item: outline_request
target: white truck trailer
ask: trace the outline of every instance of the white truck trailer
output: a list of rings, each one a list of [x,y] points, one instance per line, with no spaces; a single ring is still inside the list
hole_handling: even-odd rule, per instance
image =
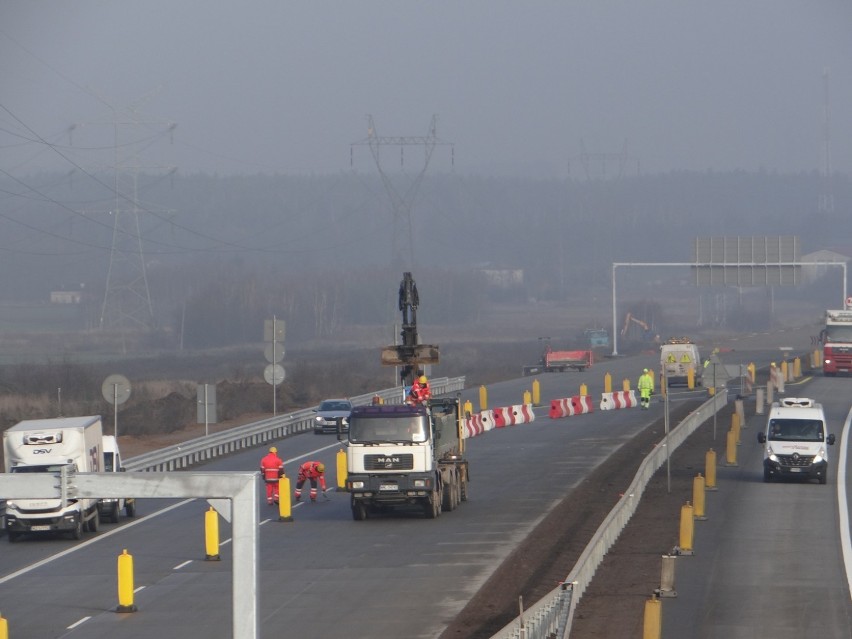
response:
[[[4,460],[4,471],[8,473],[61,473],[73,486],[73,473],[104,472],[102,421],[100,416],[24,420],[3,432]],[[99,526],[99,499],[75,499],[72,489],[64,498],[7,500],[4,526],[9,542],[15,542],[21,534],[67,532],[73,539],[80,539],[85,529],[95,533]]]

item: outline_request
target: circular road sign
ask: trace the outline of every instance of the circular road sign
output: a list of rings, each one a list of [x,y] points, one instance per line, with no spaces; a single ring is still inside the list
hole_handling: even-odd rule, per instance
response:
[[[285,371],[282,365],[276,364],[270,364],[265,367],[264,373],[264,377],[267,383],[276,386],[282,383],[285,378]]]
[[[131,388],[129,380],[125,376],[118,374],[112,374],[105,379],[102,385],[102,392],[103,396],[109,403],[119,405],[124,403],[129,399],[131,392]]]

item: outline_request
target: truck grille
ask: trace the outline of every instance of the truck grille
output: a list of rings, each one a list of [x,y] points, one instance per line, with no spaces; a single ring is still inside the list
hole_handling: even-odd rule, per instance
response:
[[[366,471],[375,470],[409,470],[413,469],[413,454],[378,454],[364,456],[364,467]]]
[[[801,455],[796,454],[792,455],[779,455],[778,458],[781,465],[789,467],[806,467],[812,464],[814,456],[808,455]]]

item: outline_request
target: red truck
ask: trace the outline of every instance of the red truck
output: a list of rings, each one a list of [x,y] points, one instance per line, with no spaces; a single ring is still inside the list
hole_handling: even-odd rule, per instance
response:
[[[542,356],[541,364],[533,366],[525,366],[523,369],[524,376],[537,374],[543,372],[563,372],[569,369],[573,369],[577,371],[581,371],[592,366],[594,358],[592,350],[569,350],[555,351],[549,345]]]
[[[835,376],[839,373],[852,374],[852,308],[842,310],[826,310],[825,328],[821,331],[820,339],[823,349],[823,372],[825,376]]]

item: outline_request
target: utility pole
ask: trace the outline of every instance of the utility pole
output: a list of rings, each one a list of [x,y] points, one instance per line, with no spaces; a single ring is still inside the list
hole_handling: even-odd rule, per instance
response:
[[[383,184],[390,200],[392,216],[392,264],[396,267],[404,266],[413,267],[414,249],[413,231],[411,215],[414,199],[429,165],[435,147],[441,145],[449,146],[451,151],[451,162],[454,166],[454,144],[439,140],[436,133],[437,115],[432,115],[427,136],[378,136],[372,115],[367,115],[368,129],[367,137],[350,145],[350,165],[354,166],[354,147],[365,145],[369,147]],[[400,148],[400,168],[404,171],[404,151],[406,146],[421,146],[424,150],[423,164],[414,177],[404,190],[398,190],[383,168],[381,161],[381,148],[385,146],[395,146]],[[403,258],[399,240],[400,228],[403,224],[408,237],[407,259]]]

